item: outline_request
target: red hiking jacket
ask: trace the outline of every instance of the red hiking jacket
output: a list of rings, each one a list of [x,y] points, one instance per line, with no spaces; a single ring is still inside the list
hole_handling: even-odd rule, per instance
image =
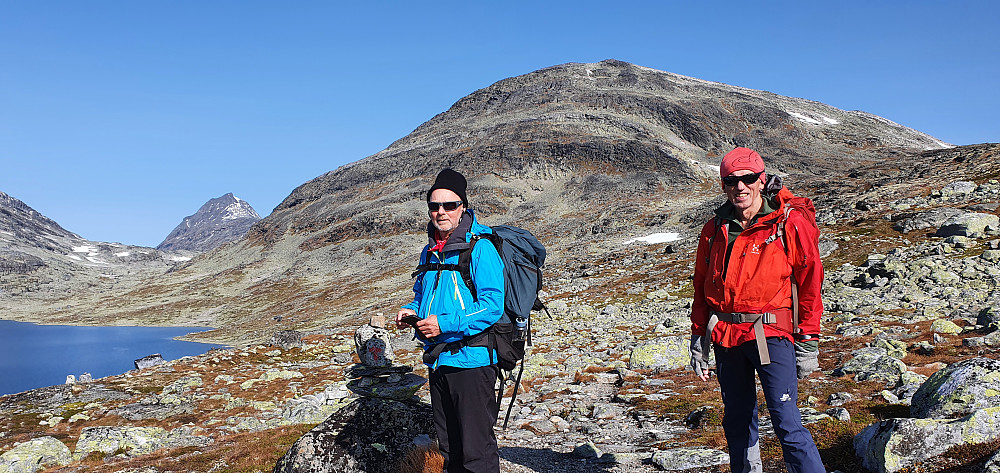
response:
[[[782,186],[776,197],[779,207],[742,231],[735,240],[724,279],[723,267],[728,243],[728,221],[714,218],[705,224],[700,235],[694,274],[694,298],[691,317],[693,335],[705,335],[711,311],[730,313],[775,313],[779,323],[764,325],[765,337],[780,336],[793,341],[791,279],[793,272],[798,285],[800,332],[805,335],[819,335],[822,310],[821,292],[824,273],[818,250],[819,231],[816,225],[811,200],[796,197]],[[754,340],[753,323],[733,324],[721,321],[713,329],[712,341],[727,348]],[[784,238],[777,238],[778,222],[784,218],[789,205]]]

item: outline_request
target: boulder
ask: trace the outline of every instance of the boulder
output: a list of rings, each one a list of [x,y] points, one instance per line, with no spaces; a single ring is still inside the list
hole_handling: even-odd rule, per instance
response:
[[[79,460],[95,452],[110,455],[124,454],[131,457],[149,454],[161,448],[175,448],[185,446],[204,446],[210,444],[212,439],[202,436],[191,435],[188,428],[179,428],[171,432],[159,427],[122,427],[100,426],[84,428],[81,433],[74,454],[74,459]]]
[[[388,473],[397,471],[398,465],[404,456],[424,439],[436,437],[430,405],[423,403],[412,403],[365,397],[357,400],[339,410],[296,441],[289,450],[276,464],[273,473]]]
[[[162,354],[152,354],[136,360],[134,362],[135,369],[140,370],[151,367],[159,365],[165,363],[161,355]]]
[[[0,455],[0,473],[33,473],[51,467],[68,465],[72,460],[72,456],[69,448],[60,441],[52,437],[41,437],[27,441]]]
[[[976,190],[977,186],[974,182],[968,181],[956,181],[948,184],[941,189],[940,192],[941,197],[946,199],[952,197],[965,197],[972,193]]]
[[[313,394],[308,394],[298,398],[289,399],[282,410],[282,418],[292,423],[301,424],[317,424],[321,422],[334,412],[347,404],[347,399],[350,393],[345,386],[329,386],[323,391]]]
[[[271,344],[273,346],[277,346],[284,350],[288,350],[297,347],[301,348],[303,344],[302,341],[302,332],[291,330],[283,330],[277,332],[272,335]]]
[[[832,407],[824,412],[831,417],[843,422],[848,422],[852,419],[848,410],[842,407]]]
[[[875,473],[893,473],[913,466],[923,461],[942,454],[950,448],[961,445],[990,442],[1000,438],[1000,406],[980,410],[960,419],[925,419],[895,418],[869,425],[856,436],[853,442],[856,454],[862,461],[862,466]]]
[[[972,337],[964,338],[962,341],[963,346],[969,347],[973,347],[992,346],[990,347],[1000,346],[1000,329],[979,337]]]
[[[938,319],[933,321],[930,327],[930,331],[934,333],[951,334],[957,334],[962,333],[963,329],[955,323],[948,320]]]
[[[645,343],[634,348],[631,353],[628,368],[632,370],[651,370],[655,372],[661,372],[688,366],[690,361],[689,337],[672,336]]]
[[[916,230],[939,227],[950,218],[963,214],[964,212],[960,210],[948,207],[943,207],[921,212],[909,218],[904,219],[898,222],[894,225],[894,229],[906,233]]]
[[[391,342],[391,338],[387,330],[381,326],[375,326],[367,324],[358,328],[355,333],[355,341],[356,351],[362,364],[373,367],[387,367],[393,365],[394,358],[394,354]]]
[[[922,384],[913,396],[911,403],[911,416],[919,418],[953,418],[970,414],[979,409],[1000,405],[1000,361],[979,357],[952,364],[936,372]]]
[[[729,458],[728,453],[716,449],[705,447],[683,447],[659,451],[653,454],[651,462],[660,468],[667,471],[675,471],[699,468],[706,468],[718,465],[729,464]]]
[[[943,237],[956,235],[974,238],[980,238],[985,236],[989,232],[995,232],[1000,226],[1000,219],[997,215],[974,212],[964,212],[946,220],[938,230],[935,235]]]
[[[1000,473],[1000,450],[992,456],[992,457],[988,459],[983,468],[983,473]]]
[[[977,324],[997,329],[1000,328],[1000,307],[991,304],[980,311],[977,316]]]
[[[882,348],[886,350],[887,354],[892,357],[898,359],[903,359],[906,355],[906,351],[907,347],[906,343],[898,340],[886,339],[880,339],[875,342],[874,346],[878,348]]]
[[[907,370],[905,363],[889,355],[885,348],[869,347],[853,351],[854,357],[838,370],[842,374],[855,374],[856,381],[880,381],[885,383],[887,387],[895,387],[901,385],[901,377]]]
[[[588,459],[594,459],[598,458],[602,455],[602,451],[593,442],[587,442],[587,443],[579,445],[573,449],[572,455],[577,458]]]

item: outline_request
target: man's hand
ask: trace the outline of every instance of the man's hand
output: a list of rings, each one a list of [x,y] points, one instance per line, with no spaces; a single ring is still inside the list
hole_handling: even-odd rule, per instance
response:
[[[442,333],[439,326],[436,315],[431,314],[426,318],[421,320],[416,323],[415,328],[425,339],[430,339],[439,335]]]
[[[407,316],[416,316],[416,312],[410,309],[403,308],[398,311],[395,318],[395,324],[397,329],[404,329],[410,326],[402,321],[402,319]]]
[[[710,377],[709,366],[709,357],[706,351],[705,337],[700,335],[692,335],[690,344],[691,360],[691,366],[693,370],[703,381],[707,381]]]
[[[802,379],[806,377],[811,373],[819,369],[818,360],[818,339],[809,339],[811,340],[796,341],[794,344],[796,363],[797,378]]]

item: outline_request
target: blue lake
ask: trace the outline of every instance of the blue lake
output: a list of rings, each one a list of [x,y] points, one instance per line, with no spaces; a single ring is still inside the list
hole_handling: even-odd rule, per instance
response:
[[[186,356],[202,354],[221,345],[172,340],[175,337],[211,329],[198,327],[93,327],[46,325],[0,320],[0,395],[16,393],[36,388],[64,383],[67,375],[72,374],[78,377],[86,371],[96,378],[119,374],[134,369],[134,360],[156,353],[161,354],[164,360],[172,360]]]

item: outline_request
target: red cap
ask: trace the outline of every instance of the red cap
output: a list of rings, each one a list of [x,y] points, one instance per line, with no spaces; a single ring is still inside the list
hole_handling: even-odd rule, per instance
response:
[[[748,170],[754,173],[759,173],[765,170],[764,162],[761,157],[756,151],[743,147],[738,147],[731,151],[725,155],[720,166],[720,177],[726,177],[736,171],[743,170]]]

